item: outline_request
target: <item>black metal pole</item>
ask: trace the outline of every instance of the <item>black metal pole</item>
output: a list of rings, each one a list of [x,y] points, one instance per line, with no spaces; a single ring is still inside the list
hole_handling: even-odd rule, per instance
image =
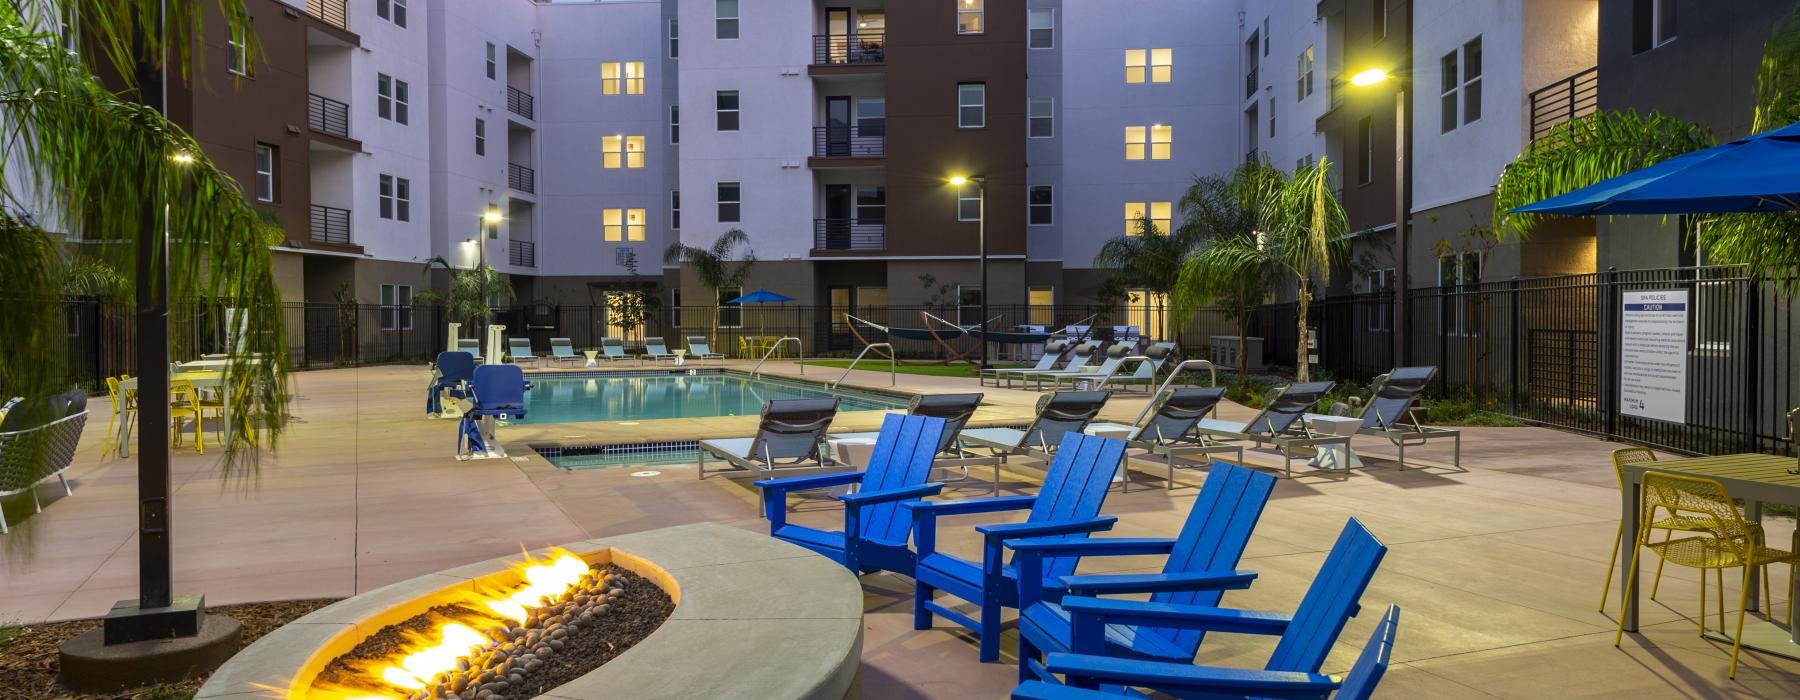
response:
[[[1395,223],[1395,329],[1394,367],[1406,366],[1408,359],[1408,337],[1409,325],[1406,310],[1408,287],[1408,260],[1406,162],[1407,152],[1406,86],[1403,82],[1398,85],[1396,103]]]
[[[136,282],[138,339],[136,353],[139,433],[138,437],[139,537],[139,604],[141,609],[169,608],[172,596],[169,399],[170,388],[168,334],[167,213],[159,197],[145,203],[137,241]],[[140,36],[135,74],[141,102],[161,114],[167,113],[163,60],[149,55],[148,40]],[[155,19],[147,25],[161,33],[166,13],[159,2]]]
[[[990,292],[988,281],[987,249],[985,235],[985,220],[986,184],[984,178],[973,178],[978,188],[978,205],[979,209],[978,222],[979,268],[981,297],[979,322],[982,332],[980,350],[980,368],[986,370],[989,366],[988,342],[985,334],[988,317]]]

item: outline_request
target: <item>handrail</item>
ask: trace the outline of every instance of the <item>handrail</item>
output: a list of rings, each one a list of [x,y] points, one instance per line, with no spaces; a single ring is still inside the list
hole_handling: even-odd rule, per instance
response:
[[[1204,366],[1210,373],[1209,386],[1217,386],[1217,366],[1207,360],[1199,359],[1189,359],[1178,363],[1164,382],[1151,396],[1138,416],[1132,421],[1132,425],[1139,425],[1142,421],[1154,408],[1157,400],[1180,373],[1191,366]]]
[[[800,374],[804,374],[804,351],[802,342],[798,337],[786,336],[774,341],[764,355],[753,368],[751,374],[752,378],[759,376],[760,369],[763,365],[785,341],[792,341],[796,344],[798,353],[797,359],[800,366]]]
[[[836,381],[832,382],[829,386],[834,389],[838,388],[862,358],[872,349],[876,347],[883,347],[887,349],[887,358],[890,364],[890,386],[896,385],[897,379],[897,364],[894,356],[895,351],[890,343],[883,342],[868,345],[855,357]]]

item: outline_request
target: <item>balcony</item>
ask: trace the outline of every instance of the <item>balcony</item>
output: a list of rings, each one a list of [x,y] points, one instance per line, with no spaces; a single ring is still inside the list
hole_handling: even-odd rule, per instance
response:
[[[1340,76],[1332,76],[1328,82],[1328,110],[1335,109],[1343,105],[1349,84]]]
[[[815,239],[813,247],[815,251],[879,251],[885,249],[885,221],[866,221],[858,219],[814,219]]]
[[[511,189],[530,194],[535,194],[535,173],[534,169],[515,163],[508,163],[508,184]]]
[[[532,95],[517,88],[508,86],[507,91],[507,108],[509,112],[528,119],[535,119],[534,99]]]
[[[309,128],[314,132],[342,138],[349,139],[349,106],[345,103],[318,95],[308,93],[308,118]]]
[[[854,34],[825,34],[813,36],[813,65],[877,65],[885,62],[885,32],[865,32]]]
[[[1596,66],[1582,71],[1532,92],[1529,96],[1531,127],[1531,138],[1535,140],[1550,132],[1556,125],[1593,113],[1597,107],[1598,75]]]
[[[864,158],[885,156],[885,123],[878,125],[825,126],[814,128],[812,155],[816,158]]]
[[[508,260],[511,265],[521,267],[536,268],[535,245],[534,241],[510,240],[508,247]]]
[[[1245,76],[1245,100],[1255,96],[1258,88],[1258,68],[1253,66]]]
[[[1253,147],[1246,152],[1246,163],[1250,164],[1254,164],[1258,162],[1260,157],[1259,151],[1257,148]]]
[[[328,24],[347,31],[348,27],[348,0],[306,0],[306,13]]]
[[[310,209],[310,238],[312,242],[346,246],[353,245],[351,234],[351,211],[317,204],[311,204]]]

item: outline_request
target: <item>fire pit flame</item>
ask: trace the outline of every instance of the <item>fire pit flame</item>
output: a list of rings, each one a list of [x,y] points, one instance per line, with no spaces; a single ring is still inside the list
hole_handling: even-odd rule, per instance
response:
[[[447,623],[439,630],[440,640],[437,644],[409,655],[396,666],[387,666],[381,673],[383,679],[392,685],[411,690],[422,689],[438,674],[455,668],[457,660],[471,651],[487,646],[492,640],[468,626],[457,623]]]
[[[529,566],[522,572],[528,584],[505,599],[486,600],[486,605],[491,611],[517,623],[526,621],[529,608],[541,607],[546,599],[553,600],[579,581],[582,576],[590,570],[588,564],[573,555],[564,554],[555,558],[551,563]]]

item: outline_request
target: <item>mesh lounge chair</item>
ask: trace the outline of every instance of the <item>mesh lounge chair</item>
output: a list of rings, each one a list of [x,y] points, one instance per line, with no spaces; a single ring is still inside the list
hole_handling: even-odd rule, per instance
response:
[[[644,342],[645,352],[640,360],[649,361],[674,360],[677,356],[667,349],[665,341],[660,337],[645,337]]]
[[[1014,379],[1024,380],[1025,375],[1044,372],[1077,370],[1089,364],[1093,359],[1101,354],[1104,343],[1098,340],[1088,340],[1072,346],[1056,359],[1065,363],[1060,370],[1056,369],[1054,363],[1043,369],[1033,368],[1005,368],[993,370],[996,383],[1004,379],[1008,388]]]
[[[1073,384],[1082,380],[1097,380],[1115,372],[1136,347],[1134,342],[1118,342],[1106,348],[1104,358],[1099,365],[1091,367],[1086,365],[1056,371],[1027,373],[1021,378],[1033,381],[1036,387],[1041,388],[1043,383],[1048,380],[1059,387],[1065,380]]]
[[[1317,434],[1307,428],[1303,416],[1317,404],[1334,386],[1335,382],[1309,382],[1294,384],[1283,388],[1268,403],[1263,410],[1249,421],[1244,423],[1215,419],[1202,419],[1195,428],[1200,434],[1234,440],[1250,440],[1259,445],[1272,444],[1284,456],[1284,470],[1288,477],[1292,477],[1291,462],[1294,456],[1294,449],[1303,447],[1316,448],[1321,445],[1341,444],[1348,454],[1351,448],[1349,436]]]
[[[552,352],[551,359],[561,362],[580,362],[584,360],[583,356],[575,352],[570,338],[550,338],[550,347]]]
[[[1046,342],[1036,365],[1028,368],[1000,368],[980,370],[978,380],[984,387],[989,379],[993,379],[996,386],[999,386],[1002,378],[1006,378],[1009,386],[1011,377],[1023,373],[1050,371],[1067,355],[1070,345],[1066,340],[1051,340]]]
[[[602,355],[608,362],[632,359],[625,352],[623,340],[619,338],[607,337],[602,339],[601,344]]]
[[[1405,468],[1405,450],[1408,445],[1422,445],[1434,439],[1449,438],[1454,441],[1453,463],[1460,468],[1460,431],[1421,425],[1411,413],[1420,396],[1437,372],[1436,366],[1396,368],[1379,381],[1370,401],[1361,414],[1363,421],[1357,434],[1384,437],[1397,447],[1399,470]]]
[[[1175,458],[1235,452],[1237,465],[1243,463],[1243,446],[1218,441],[1206,435],[1194,433],[1194,428],[1206,415],[1212,412],[1225,393],[1224,387],[1175,389],[1158,403],[1143,425],[1129,425],[1118,423],[1093,423],[1085,429],[1090,433],[1129,431],[1128,446],[1146,450],[1149,454],[1164,457],[1167,489],[1174,489]],[[1130,481],[1127,477],[1123,487],[1128,491]]]
[[[950,481],[960,481],[968,478],[969,466],[994,465],[994,493],[998,495],[1000,458],[996,456],[981,456],[967,451],[958,436],[978,408],[984,396],[980,392],[954,394],[918,395],[910,401],[907,415],[940,418],[947,422],[939,442],[934,468],[962,468],[964,476]],[[877,438],[877,433],[865,433],[832,434],[831,440],[867,440]]]
[[[1164,341],[1152,344],[1141,354],[1149,360],[1135,362],[1128,375],[1120,372],[1124,367],[1123,362],[1116,368],[1111,376],[1106,377],[1103,381],[1105,386],[1143,384],[1147,391],[1152,389],[1159,373],[1168,360],[1176,352],[1176,343]]]
[[[836,413],[840,400],[836,398],[819,399],[790,399],[772,400],[765,403],[756,435],[750,438],[712,439],[699,441],[698,472],[702,480],[707,474],[706,464],[708,455],[723,459],[732,468],[715,472],[740,471],[767,476],[778,470],[824,470],[833,466],[820,455],[824,435]]]
[[[478,363],[480,360],[480,340],[472,338],[463,339],[459,338],[456,342],[458,351],[464,352],[476,358]]]
[[[508,343],[509,348],[508,353],[509,357],[515,364],[536,363],[540,358],[532,354],[531,344],[529,338],[509,338]]]
[[[1100,412],[1109,396],[1109,392],[1099,391],[1058,392],[1039,398],[1036,417],[1025,429],[1001,428],[986,428],[964,429],[958,437],[966,445],[985,447],[1003,459],[1010,455],[1027,455],[1048,460],[1069,433],[1081,433]]]
[[[466,398],[476,365],[475,357],[459,350],[440,353],[433,364],[433,377],[429,386],[426,407],[427,415],[436,416],[443,412],[442,403],[443,394],[447,391],[453,399]]]
[[[714,352],[710,349],[710,344],[705,336],[689,336],[686,338],[689,357],[695,359],[724,359],[725,355]]]

